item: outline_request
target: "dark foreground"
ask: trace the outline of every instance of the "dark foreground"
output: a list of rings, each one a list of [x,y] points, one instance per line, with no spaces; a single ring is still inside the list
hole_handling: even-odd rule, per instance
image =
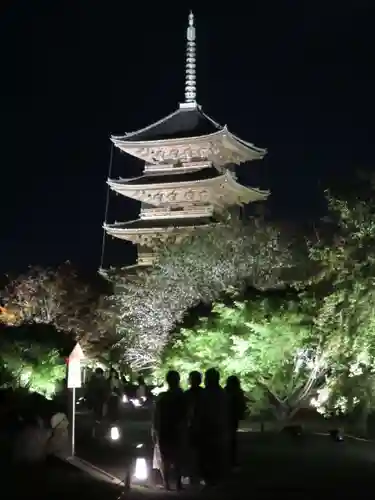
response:
[[[275,494],[297,493],[311,496],[322,495],[326,493],[340,495],[352,494],[359,489],[375,486],[375,444],[356,441],[348,439],[338,444],[327,437],[310,435],[294,441],[288,437],[265,436],[264,438],[244,438],[242,445],[242,469],[225,483],[217,492],[218,497],[243,499],[244,495],[251,493],[256,498],[262,498],[262,494],[269,492]]]
[[[240,433],[240,446],[241,466],[238,471],[222,481],[220,486],[211,491],[197,492],[188,489],[180,495],[176,493],[168,493],[150,488],[135,488],[127,498],[137,499],[182,497],[187,499],[200,498],[226,498],[230,499],[263,498],[267,495],[296,494],[311,498],[317,495],[346,495],[375,486],[375,444],[346,438],[344,442],[337,443],[327,436],[308,435],[298,438],[282,435],[251,433]],[[123,470],[125,463],[118,452],[112,455],[112,462],[109,451],[106,458],[102,456],[100,465],[112,463],[104,466],[109,473]]]
[[[364,491],[368,491],[375,486],[375,444],[348,439],[338,444],[326,436],[318,436],[310,435],[294,439],[290,436],[254,433],[240,433],[240,448],[241,466],[238,471],[222,481],[221,485],[210,491],[193,491],[188,489],[180,494],[174,492],[170,493],[148,487],[138,487],[122,497],[137,500],[180,498],[188,499],[203,498],[221,499],[274,498],[278,495],[287,494],[293,498],[314,498],[318,495],[325,497],[351,495]],[[49,499],[59,500],[73,498],[97,500],[117,500],[121,495],[121,489],[117,486],[90,476],[71,465],[55,459],[51,459],[44,465],[33,468],[13,468],[8,464],[2,463],[2,498],[19,499],[36,498],[40,500]],[[99,462],[111,473],[124,470],[127,459],[119,450],[115,451],[109,447],[92,454],[92,462]],[[86,449],[86,460],[90,458],[90,450]]]
[[[97,480],[76,468],[55,458],[50,458],[45,464],[31,467],[13,467],[8,464],[1,464],[1,482],[2,489],[1,498],[8,499],[25,500],[29,498],[41,500],[65,500],[73,498],[96,500],[114,500],[119,497],[120,491],[118,488],[111,484]]]
[[[341,496],[353,495],[361,491],[368,491],[375,486],[375,445],[363,442],[348,440],[342,443],[335,443],[327,437],[309,437],[298,442],[293,442],[284,438],[251,436],[242,440],[242,455],[243,461],[241,469],[212,491],[197,493],[187,491],[182,495],[184,499],[203,498],[244,500],[248,498],[258,499],[269,498],[287,494],[293,498],[309,498]],[[141,500],[155,497],[153,493],[142,493],[134,492],[131,498]],[[165,494],[159,498],[171,498]]]

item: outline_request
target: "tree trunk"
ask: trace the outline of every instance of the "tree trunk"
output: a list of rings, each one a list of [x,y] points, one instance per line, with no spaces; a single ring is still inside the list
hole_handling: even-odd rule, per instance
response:
[[[277,431],[278,431],[282,430],[289,421],[290,408],[283,402],[281,401],[279,402],[275,402],[272,409],[274,415],[276,419],[276,425]]]
[[[282,402],[279,404],[274,404],[273,412],[276,418],[278,430],[282,430],[285,426],[290,424],[293,417],[297,414],[300,409],[298,405],[293,407],[289,406],[286,402]]]

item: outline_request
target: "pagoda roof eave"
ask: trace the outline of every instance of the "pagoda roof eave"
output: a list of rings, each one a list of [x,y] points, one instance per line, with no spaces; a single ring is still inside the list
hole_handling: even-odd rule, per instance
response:
[[[122,227],[125,223],[105,224],[103,225],[103,229],[109,233],[112,232],[116,232],[126,234],[137,234],[141,233],[143,234],[166,233],[170,233],[176,231],[182,231],[194,229],[207,228],[211,227],[220,223],[200,224],[197,220],[197,225],[183,226],[184,225],[179,226],[159,227],[155,226],[155,227],[146,228],[136,227],[138,228]],[[136,221],[129,221],[125,224],[130,224],[132,222],[138,222]]]
[[[258,147],[253,144],[243,140],[236,135],[229,131],[229,130],[225,125],[226,134],[241,147],[244,147],[253,151],[254,152],[259,154],[261,160],[267,153],[267,149],[261,148]]]
[[[121,227],[119,226],[124,225],[124,222],[115,222],[110,224],[106,223],[103,224],[102,228],[106,230],[110,228]],[[139,219],[132,219],[134,220],[127,221],[126,224],[132,224],[138,222]]]
[[[163,190],[170,189],[172,190],[184,188],[184,189],[195,186],[206,186],[212,184],[228,183],[233,190],[251,195],[251,199],[255,193],[259,200],[265,200],[269,196],[270,192],[266,190],[245,186],[236,181],[236,180],[228,170],[223,175],[212,178],[199,180],[179,182],[147,184],[127,184],[127,180],[123,179],[119,181],[108,179],[107,182],[110,188],[115,191],[123,193],[126,191],[132,192],[137,191],[154,190]]]
[[[223,175],[206,179],[197,180],[180,182],[161,183],[149,184],[127,184],[128,179],[123,179],[119,181],[114,180],[108,178],[107,183],[111,188],[115,190],[122,187],[131,191],[136,191],[141,190],[143,191],[148,190],[171,189],[177,189],[186,188],[198,185],[205,185],[213,183],[220,182],[219,183],[225,180],[227,174],[223,174]]]
[[[270,191],[266,190],[262,190],[258,188],[248,187],[243,185],[236,181],[236,180],[233,176],[228,173],[229,174],[225,174],[228,183],[231,188],[236,191],[243,192],[250,194],[256,194],[259,200],[259,201],[264,200],[266,200],[270,194]]]
[[[172,145],[202,141],[209,139],[213,139],[217,137],[220,137],[225,127],[224,128],[210,134],[196,136],[173,138],[158,139],[146,140],[138,140],[130,141],[125,139],[132,136],[125,136],[121,137],[111,136],[111,141],[116,145],[120,144],[129,147],[138,147],[145,146],[149,147],[158,146],[172,146]]]
[[[111,136],[111,140],[114,144],[116,146],[123,150],[128,149],[144,147],[161,147],[159,146],[171,147],[177,145],[181,145],[194,142],[197,143],[207,141],[213,141],[216,139],[226,138],[234,142],[236,146],[243,150],[249,150],[259,155],[259,159],[263,158],[268,151],[265,149],[256,147],[254,144],[244,141],[229,131],[228,127],[226,125],[219,130],[210,134],[187,137],[162,139],[130,141],[125,138],[132,136]]]
[[[170,237],[174,235],[188,235],[197,230],[206,230],[212,227],[216,223],[204,224],[198,224],[195,226],[181,226],[163,227],[137,228],[121,227],[125,223],[119,223],[115,224],[104,224],[103,228],[109,236],[131,242],[139,245],[140,239],[144,238],[155,237],[162,240]]]
[[[151,124],[147,126],[132,132],[126,133],[123,135],[116,136],[114,135],[111,136],[111,140],[114,142],[116,140],[126,140],[126,139],[141,133],[147,132],[155,127],[157,127],[164,123],[166,121],[172,118],[178,114],[180,110],[178,109],[173,112]]]

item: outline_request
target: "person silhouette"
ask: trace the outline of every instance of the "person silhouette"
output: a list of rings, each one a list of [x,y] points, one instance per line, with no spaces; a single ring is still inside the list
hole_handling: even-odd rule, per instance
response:
[[[215,368],[211,368],[205,372],[205,386],[198,410],[198,416],[200,429],[201,447],[201,468],[203,475],[203,479],[208,486],[217,484],[224,476],[227,470],[226,463],[228,447],[228,403],[227,396],[224,390],[220,385],[220,374]]]
[[[182,489],[182,472],[181,455],[187,414],[184,394],[180,386],[180,376],[178,372],[174,371],[168,371],[166,378],[168,389],[166,392],[161,393],[156,403],[153,425],[153,432],[155,443],[159,448],[161,461],[161,473],[166,490],[170,490],[171,472],[173,467],[175,476],[176,486],[178,490]]]
[[[237,466],[237,434],[239,423],[244,417],[246,409],[246,402],[243,390],[242,391],[240,381],[237,376],[233,375],[228,377],[225,388],[228,400],[229,410],[229,418],[228,422],[229,426],[229,432],[231,464],[233,467]]]
[[[199,409],[204,391],[202,385],[202,374],[197,371],[192,371],[189,375],[189,389],[185,391],[186,404],[187,408],[187,440],[189,455],[189,464],[188,464],[190,484],[198,484],[199,480],[202,476],[202,471],[200,470],[201,462],[201,431],[199,417]]]

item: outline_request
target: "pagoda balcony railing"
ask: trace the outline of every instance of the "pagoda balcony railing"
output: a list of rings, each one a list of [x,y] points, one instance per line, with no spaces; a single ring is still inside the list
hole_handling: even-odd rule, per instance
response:
[[[179,210],[172,209],[167,207],[161,207],[143,208],[140,213],[140,218],[144,220],[155,219],[169,219],[167,218],[175,219],[180,218],[209,217],[213,215],[214,210],[212,206],[208,205],[209,206],[188,206],[183,209]]]
[[[144,173],[159,173],[157,174],[167,173],[169,174],[172,170],[175,174],[177,172],[186,173],[199,170],[206,168],[210,168],[212,166],[212,162],[205,160],[204,161],[184,162],[172,164],[146,164],[144,169]]]

